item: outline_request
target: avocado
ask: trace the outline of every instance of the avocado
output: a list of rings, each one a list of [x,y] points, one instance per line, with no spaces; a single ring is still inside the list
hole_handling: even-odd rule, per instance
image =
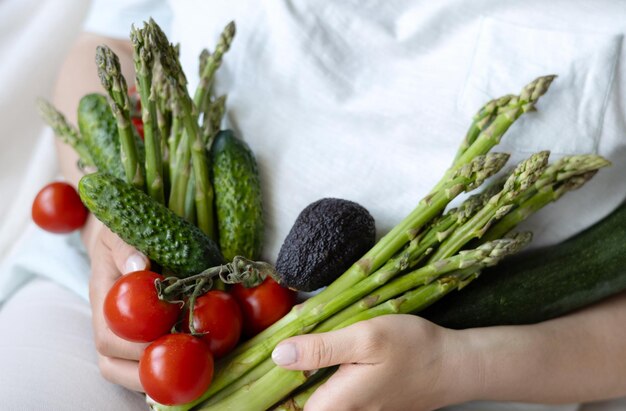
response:
[[[323,198],[307,206],[299,215],[280,249],[276,264],[277,280],[281,285],[301,291],[312,291],[328,285],[338,277],[375,244],[375,220],[363,206],[351,201],[334,198]]]

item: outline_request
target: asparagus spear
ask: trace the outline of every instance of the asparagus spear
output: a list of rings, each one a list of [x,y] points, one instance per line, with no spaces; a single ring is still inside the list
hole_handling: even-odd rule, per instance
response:
[[[550,85],[556,76],[550,75],[537,78],[523,88],[519,96],[512,97],[505,106],[498,108],[496,116],[486,128],[479,133],[469,147],[463,149],[464,143],[459,151],[462,152],[455,161],[453,165],[445,174],[452,174],[460,167],[470,161],[478,155],[484,154],[500,142],[500,140],[504,134],[509,128],[523,113],[535,110],[535,105],[539,98],[546,93]],[[441,185],[437,185],[434,190],[438,190]],[[502,98],[506,100],[507,96]]]
[[[359,299],[364,297],[389,280],[387,274],[377,272],[351,287],[331,300],[308,311],[304,311],[298,319],[276,331],[265,339],[262,343],[230,359],[225,367],[218,371],[217,375],[208,391],[201,399],[204,399],[217,392],[268,357],[275,346],[284,339],[306,331],[320,322],[328,318]],[[492,262],[487,258],[494,258],[494,255],[487,255],[488,246],[483,249],[479,249],[461,253],[443,260],[428,264],[408,274],[403,275],[400,279],[405,279],[401,284],[409,284],[413,287],[429,283],[434,279],[443,274],[472,265],[476,267]]]
[[[185,201],[185,193],[188,182],[188,174],[180,170],[188,164],[188,157],[192,157],[192,166],[195,177],[195,198],[198,227],[210,237],[215,238],[215,227],[213,215],[213,191],[209,178],[209,166],[205,148],[198,124],[198,115],[197,110],[186,89],[186,79],[180,64],[176,47],[171,45],[159,27],[152,20],[148,23],[151,28],[155,42],[155,47],[160,50],[159,61],[165,76],[169,77],[172,111],[175,117],[179,117],[184,132],[178,147],[176,162],[177,166],[169,204],[171,209],[180,215],[184,215]]]
[[[235,23],[232,21],[227,24],[221,34],[215,49],[213,53],[209,53],[206,57],[206,62],[201,65],[203,65],[199,83],[194,96],[194,102],[197,107],[201,107],[210,91],[213,81],[214,74],[221,65],[224,53],[228,51],[234,38],[236,31]],[[202,62],[203,55],[200,60]]]
[[[348,321],[353,318],[358,318],[361,313],[391,298],[400,293],[405,292],[419,285],[421,280],[425,284],[432,282],[430,277],[419,278],[415,271],[411,273],[403,275],[368,294],[366,297],[337,313],[316,327],[314,332],[322,332],[329,331]],[[484,254],[476,257],[484,262],[480,264],[470,263],[471,268],[479,270],[487,266],[491,266],[497,264],[504,256],[512,254],[516,252],[531,239],[524,237],[511,240],[495,240],[491,242],[487,242],[488,248],[482,249],[480,245],[473,253],[481,250]],[[448,261],[446,260],[431,260],[430,265],[437,264],[437,261]],[[459,256],[464,258],[464,251],[460,251]],[[459,267],[460,270],[466,267]]]
[[[546,150],[533,155],[525,161],[521,162],[507,179],[502,190],[491,198],[483,208],[478,213],[446,239],[430,259],[430,261],[437,261],[454,254],[472,239],[482,237],[491,225],[511,210],[519,197],[537,181],[546,168],[549,154]]]
[[[141,164],[139,160],[137,144],[132,129],[129,110],[129,101],[126,81],[122,74],[118,57],[108,46],[98,46],[96,50],[96,63],[100,80],[108,95],[108,99],[112,110],[116,118],[121,145],[121,158],[124,165],[127,181],[143,191],[145,182]]]
[[[220,130],[221,123],[225,112],[226,99],[226,95],[222,95],[210,103],[208,112],[205,114],[203,128],[203,137],[206,146],[209,150],[215,137]]]
[[[89,150],[85,144],[77,128],[67,122],[66,118],[49,102],[41,98],[36,101],[40,115],[47,124],[52,128],[54,132],[63,142],[72,146],[79,156],[81,164],[84,166],[95,166]]]
[[[499,98],[491,100],[482,107],[473,118],[469,129],[455,156],[454,162],[473,144],[480,134],[483,131],[490,125],[497,116],[502,108],[507,108],[512,99],[517,97],[510,94]]]
[[[496,238],[500,238],[513,229],[521,222],[525,220],[531,215],[548,204],[561,198],[565,193],[578,189],[593,177],[599,169],[610,165],[609,161],[598,155],[577,155],[564,157],[548,167],[539,179],[527,193],[518,200],[518,207],[511,211],[492,227],[488,230],[483,239],[487,242]]]
[[[163,169],[163,160],[161,148],[161,138],[157,124],[156,103],[156,98],[152,90],[152,68],[154,56],[153,52],[154,46],[151,42],[151,37],[149,31],[149,26],[144,25],[143,30],[132,27],[130,36],[133,47],[133,53],[137,85],[141,100],[142,112],[142,119],[144,127],[144,140],[146,152],[146,162],[145,167],[146,171],[147,193],[161,204],[165,204]]]
[[[528,234],[516,238],[504,239],[486,243],[474,250],[462,251],[453,257],[426,265],[410,274],[405,275],[386,286],[390,295],[404,294],[393,300],[376,306],[350,319],[337,328],[342,328],[359,320],[394,313],[407,313],[422,309],[438,300],[451,291],[462,286],[473,277],[480,268],[497,264],[504,257],[518,251],[530,240]],[[306,381],[307,375],[301,371],[292,371],[276,367],[248,386],[246,390],[238,390],[217,403],[200,409],[204,411],[237,409],[242,410],[255,410],[268,408]],[[324,311],[334,311],[330,304]],[[427,285],[423,286],[425,279],[430,279]]]
[[[322,385],[328,381],[334,372],[327,371],[327,368],[319,371],[315,375],[323,373],[323,377],[319,378],[313,383],[295,395],[285,401],[273,409],[273,411],[303,411],[306,403],[316,390]],[[306,382],[309,383],[310,379]]]
[[[473,189],[481,184],[485,179],[498,172],[504,165],[508,159],[508,155],[499,153],[491,153],[483,156],[479,156],[450,175],[439,190],[433,192],[421,200],[417,207],[401,222],[397,225],[386,235],[369,251],[343,274],[323,291],[305,302],[270,327],[237,348],[233,353],[233,357],[256,345],[261,344],[283,327],[307,313],[325,305],[342,292],[349,289],[360,281],[373,273],[385,263],[402,247],[409,241],[413,239],[422,227],[440,213],[450,201],[464,191]],[[219,378],[215,379],[213,386],[220,386]]]

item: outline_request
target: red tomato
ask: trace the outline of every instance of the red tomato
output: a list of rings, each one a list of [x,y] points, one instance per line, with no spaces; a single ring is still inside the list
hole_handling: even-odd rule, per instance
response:
[[[181,311],[180,305],[167,302],[159,299],[155,286],[155,280],[164,277],[151,271],[137,271],[123,276],[116,281],[107,294],[103,307],[105,319],[109,327],[116,335],[129,341],[140,342],[150,342],[169,332],[177,320]]]
[[[207,292],[195,301],[193,323],[196,332],[201,333],[207,333],[201,337],[208,345],[215,358],[222,357],[233,349],[237,343],[241,334],[243,321],[241,310],[237,302],[233,296],[225,292],[217,290]],[[185,315],[183,321],[184,330],[189,332],[189,322],[188,315]]]
[[[214,364],[213,358],[208,346],[201,340],[188,334],[169,334],[163,336],[155,341],[146,348],[139,362],[139,373],[140,381],[147,395],[159,403],[166,405],[175,405],[187,403],[200,397],[208,388],[212,380]]]
[[[287,313],[292,308],[295,303],[296,293],[288,289],[281,286],[268,276],[258,287],[246,288],[240,284],[235,284],[232,290],[232,293],[239,303],[243,313],[244,321],[244,333],[248,336],[253,336],[271,325]]]
[[[62,182],[55,182],[45,186],[37,195],[34,200],[32,207],[32,216],[33,220],[38,226],[47,231],[54,233],[67,233],[80,228],[84,225],[88,215],[88,211],[83,204],[78,194],[72,185]]]
[[[139,135],[142,140],[144,139],[144,126],[141,118],[139,117],[131,117],[131,120]]]

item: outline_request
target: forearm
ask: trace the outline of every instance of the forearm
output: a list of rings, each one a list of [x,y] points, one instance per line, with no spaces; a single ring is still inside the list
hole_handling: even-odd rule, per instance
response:
[[[463,337],[470,346],[476,360],[476,378],[473,382],[476,399],[546,403],[576,403],[617,397],[626,395],[626,329],[626,294],[622,294],[609,300],[570,315],[535,325],[494,327],[462,331]]]

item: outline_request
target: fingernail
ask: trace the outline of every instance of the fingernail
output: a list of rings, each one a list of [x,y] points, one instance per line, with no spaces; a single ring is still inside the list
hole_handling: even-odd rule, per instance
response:
[[[289,365],[295,363],[297,359],[296,345],[288,343],[279,345],[273,350],[272,355],[272,359],[276,365],[282,366]]]
[[[125,272],[124,274],[145,269],[147,262],[145,257],[139,253],[135,253],[128,257],[125,264]]]

